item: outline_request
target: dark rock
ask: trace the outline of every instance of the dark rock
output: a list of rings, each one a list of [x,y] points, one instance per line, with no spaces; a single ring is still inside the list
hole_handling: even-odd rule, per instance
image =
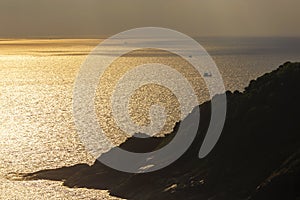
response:
[[[267,200],[265,199],[280,200],[284,199],[287,200],[294,200],[299,199],[300,195],[300,150],[286,160],[277,170],[273,172],[271,176],[266,179],[262,184],[258,186],[255,192],[250,199],[253,200]]]
[[[200,105],[201,119],[197,135],[193,143],[183,156],[169,166],[158,171],[144,174],[130,174],[114,170],[96,161],[93,166],[82,165],[66,168],[36,172],[23,176],[27,179],[40,179],[62,180],[67,187],[83,187],[109,190],[113,195],[129,199],[159,200],[164,199],[199,199],[230,200],[251,198],[255,200],[266,199],[299,199],[299,153],[295,154],[300,148],[300,116],[300,63],[293,63],[287,62],[276,70],[266,74],[251,82],[244,92],[226,92],[228,101],[226,122],[221,137],[212,152],[205,158],[200,160],[197,156],[208,126],[210,118],[210,101]],[[164,138],[129,138],[120,148],[137,152],[145,152],[162,147],[169,142],[176,133],[178,123],[173,132]],[[289,156],[291,160],[285,161]]]

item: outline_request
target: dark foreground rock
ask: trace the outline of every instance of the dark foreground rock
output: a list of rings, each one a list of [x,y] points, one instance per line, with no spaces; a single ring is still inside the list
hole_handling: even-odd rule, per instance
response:
[[[83,164],[57,169],[41,171],[23,175],[24,180],[45,179],[63,181],[64,185],[70,187],[83,187],[109,190],[112,195],[130,199],[158,200],[175,199],[199,200],[204,199],[225,200],[246,199],[253,200],[270,199],[274,200],[279,199],[291,200],[300,199],[299,173],[300,163],[299,153],[300,149],[300,63],[285,63],[276,70],[266,74],[251,82],[244,92],[226,92],[228,102],[226,122],[221,137],[212,152],[204,159],[198,159],[198,153],[208,126],[210,117],[210,101],[200,105],[201,116],[200,127],[193,143],[181,158],[169,166],[158,171],[144,174],[130,174],[114,170],[97,161],[91,166]],[[137,152],[145,152],[162,147],[171,140],[175,134],[179,124],[177,124],[173,133],[163,138],[150,138],[146,139],[136,138],[128,139],[121,147],[125,149]]]

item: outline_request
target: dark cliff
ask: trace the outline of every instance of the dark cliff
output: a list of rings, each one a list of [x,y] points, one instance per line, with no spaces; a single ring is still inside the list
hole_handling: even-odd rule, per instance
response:
[[[203,159],[198,159],[198,153],[207,129],[210,117],[210,101],[200,105],[201,116],[200,127],[193,143],[181,158],[169,166],[158,171],[144,174],[129,174],[113,170],[97,161],[91,166],[80,164],[75,166],[37,172],[24,175],[24,179],[28,180],[35,179],[47,179],[63,181],[65,186],[72,187],[83,187],[109,190],[112,195],[118,196],[129,199],[143,199],[148,200],[157,199],[231,199],[250,199],[254,200],[267,199],[300,199],[300,191],[299,163],[300,137],[300,63],[292,63],[288,62],[272,72],[266,74],[251,82],[244,92],[226,93],[228,99],[226,122],[221,136],[217,144],[211,153]],[[150,138],[146,139],[134,138],[129,139],[120,146],[128,150],[138,152],[147,152],[161,147],[170,141],[176,132],[177,124],[173,133],[163,138]]]

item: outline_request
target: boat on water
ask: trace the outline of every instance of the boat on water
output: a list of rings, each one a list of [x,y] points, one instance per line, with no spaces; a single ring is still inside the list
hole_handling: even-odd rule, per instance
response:
[[[212,77],[212,74],[209,72],[205,72],[204,75],[204,77]]]

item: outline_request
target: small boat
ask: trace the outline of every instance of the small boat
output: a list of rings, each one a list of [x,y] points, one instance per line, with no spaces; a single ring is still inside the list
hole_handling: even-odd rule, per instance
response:
[[[205,72],[204,75],[204,77],[212,77],[212,74],[209,72]]]

